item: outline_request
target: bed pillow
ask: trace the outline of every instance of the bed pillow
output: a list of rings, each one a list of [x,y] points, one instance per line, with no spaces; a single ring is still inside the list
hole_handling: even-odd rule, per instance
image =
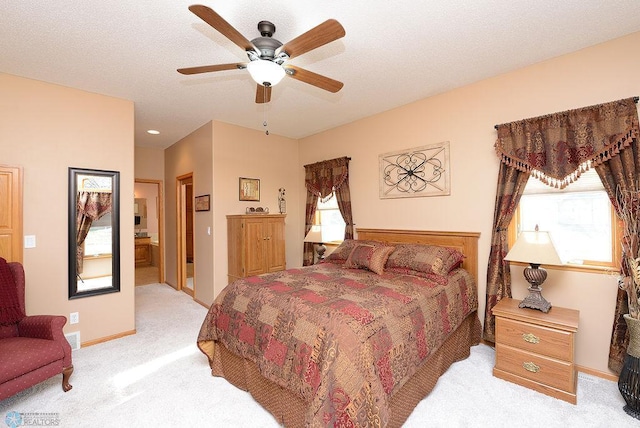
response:
[[[442,276],[446,276],[455,268],[459,267],[464,258],[463,254],[457,250],[452,248],[418,244],[398,244],[395,250],[389,257],[384,269],[407,273],[410,271],[427,274],[434,274]]]
[[[333,252],[324,258],[323,262],[327,262],[335,264],[344,264],[353,250],[357,245],[369,245],[374,246],[385,245],[382,243],[377,241],[369,240],[363,240],[345,239]]]
[[[359,244],[354,247],[348,258],[343,265],[344,268],[361,269],[367,269],[380,275],[383,274],[385,264],[390,254],[394,251],[395,247],[392,246],[382,245]]]

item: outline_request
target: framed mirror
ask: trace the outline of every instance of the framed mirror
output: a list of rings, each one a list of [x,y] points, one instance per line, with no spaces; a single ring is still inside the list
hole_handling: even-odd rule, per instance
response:
[[[69,251],[69,299],[98,295],[120,291],[120,259],[119,172],[76,168],[70,167],[69,173],[68,227],[69,231],[68,247]]]

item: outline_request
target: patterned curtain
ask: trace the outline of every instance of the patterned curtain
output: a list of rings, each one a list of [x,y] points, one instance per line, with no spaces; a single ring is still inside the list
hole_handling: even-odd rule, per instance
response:
[[[318,199],[325,200],[334,195],[335,191],[339,209],[346,224],[345,231],[345,238],[353,238],[353,224],[349,186],[348,182],[349,170],[348,166],[350,158],[345,157],[319,162],[313,164],[305,165],[305,185],[307,189],[307,194],[305,220],[305,237],[311,228],[313,222]],[[313,244],[309,243],[305,243],[303,253],[303,264],[304,266],[313,264]]]
[[[306,205],[305,220],[305,237],[310,230],[313,224],[318,201],[318,195],[307,191]],[[310,242],[304,242],[303,247],[303,266],[313,265],[314,259],[314,244]]]
[[[518,121],[498,126],[498,139],[495,145],[496,151],[502,162],[521,171],[529,173],[552,186],[562,188],[579,178],[580,174],[591,166],[595,167],[616,156],[637,138],[637,112],[634,97],[608,103]]]
[[[495,320],[492,314],[491,310],[502,298],[511,296],[511,279],[509,262],[503,260],[508,251],[508,227],[519,202],[530,174],[510,167],[501,162],[499,172],[494,211],[493,230],[487,274],[486,306],[484,328],[484,340],[495,341]]]
[[[340,187],[336,189],[336,197],[339,209],[345,223],[345,230],[344,239],[353,239],[354,235],[354,229],[351,205],[350,190],[349,183],[347,179]]]
[[[598,169],[600,165],[614,159],[637,139],[639,134],[637,110],[634,97],[607,103],[518,121],[497,126],[498,138],[495,145],[496,152],[503,164],[512,169],[531,175],[552,186],[563,188],[580,177],[581,173],[591,167]],[[498,258],[503,256],[495,246],[500,246],[504,240],[501,223],[494,220],[496,226],[493,233],[491,253],[488,270],[484,334],[486,340],[493,340],[495,331],[491,310],[501,298],[510,296],[510,276],[499,271],[509,264],[498,263]],[[494,214],[494,218],[511,218],[512,204],[499,202],[508,192],[501,192],[499,188],[496,197],[496,210],[501,212]],[[517,185],[509,197],[517,203],[520,196],[514,197]],[[514,183],[519,183],[521,179],[513,179]]]
[[[618,215],[620,206],[618,200],[621,192],[640,192],[640,150],[635,143],[611,160],[596,167],[597,172]],[[628,341],[627,325],[623,318],[624,314],[628,312],[627,292],[619,288],[617,294],[608,365],[610,369],[619,374],[621,370],[626,352]],[[630,242],[623,242],[623,254],[638,254],[638,241],[634,240]],[[623,275],[628,276],[628,265],[623,262],[621,268]],[[640,216],[640,212],[637,212],[636,217]],[[640,207],[636,208],[640,211]]]
[[[76,240],[76,251],[77,270],[80,274],[83,268],[84,242],[93,222],[108,213],[112,210],[112,193],[80,191],[77,195],[76,223],[77,227]]]

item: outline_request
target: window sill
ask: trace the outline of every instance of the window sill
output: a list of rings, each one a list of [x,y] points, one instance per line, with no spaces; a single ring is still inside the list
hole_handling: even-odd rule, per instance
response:
[[[541,265],[544,269],[549,270],[553,270],[570,271],[587,273],[606,274],[619,275],[619,268],[611,266],[588,265],[584,265],[574,264],[567,263],[562,265]],[[517,262],[510,262],[511,265],[526,267],[530,265],[527,263]]]

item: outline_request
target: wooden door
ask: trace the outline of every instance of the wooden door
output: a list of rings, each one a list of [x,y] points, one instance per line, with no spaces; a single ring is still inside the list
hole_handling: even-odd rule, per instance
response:
[[[267,234],[266,245],[267,269],[268,272],[274,272],[286,269],[285,242],[285,237],[284,218],[267,218],[266,221]]]
[[[6,166],[0,165],[0,256],[9,261],[23,262],[23,247],[22,243],[23,239],[22,210],[23,203],[22,198],[22,168],[18,167]]]
[[[265,223],[263,218],[247,218],[245,221],[244,241],[245,247],[245,266],[246,270],[244,274],[245,277],[258,275],[266,272],[265,246],[266,240],[266,236]]]

